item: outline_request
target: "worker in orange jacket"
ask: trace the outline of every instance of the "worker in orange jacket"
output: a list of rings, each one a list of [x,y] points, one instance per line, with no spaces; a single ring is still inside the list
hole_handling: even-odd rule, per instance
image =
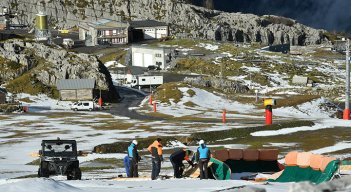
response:
[[[151,179],[154,180],[158,177],[160,172],[161,166],[161,162],[163,162],[163,153],[161,141],[163,141],[159,138],[156,139],[158,140],[156,140],[148,147],[148,151],[152,154],[152,170]]]

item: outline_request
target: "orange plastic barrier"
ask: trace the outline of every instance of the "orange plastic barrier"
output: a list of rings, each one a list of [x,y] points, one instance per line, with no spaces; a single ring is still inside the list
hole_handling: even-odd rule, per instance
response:
[[[300,167],[305,168],[310,166],[310,159],[312,155],[312,153],[310,152],[300,152],[302,153],[298,153],[297,158],[297,165]]]
[[[336,158],[334,157],[323,157],[322,159],[322,163],[320,169],[322,172],[323,172],[329,163],[330,162],[334,160],[336,160]]]
[[[316,154],[312,154],[310,161],[310,167],[315,170],[321,170],[322,163],[323,157],[322,155]]]
[[[297,165],[297,158],[298,152],[296,151],[291,151],[293,152],[289,152],[285,157],[285,164],[289,166],[293,166]]]
[[[225,160],[229,159],[229,154],[227,149],[222,149],[224,150],[216,150],[214,153],[214,158],[215,158],[221,161],[227,161]]]
[[[259,155],[259,151],[255,149],[246,149],[244,150],[243,151],[243,159],[247,161],[254,161],[258,160]]]
[[[241,149],[230,149],[229,151],[228,149],[229,155],[229,159],[234,160],[239,160],[243,158],[243,150]]]
[[[278,149],[260,149],[259,152],[259,160],[270,161],[274,161],[278,159]]]

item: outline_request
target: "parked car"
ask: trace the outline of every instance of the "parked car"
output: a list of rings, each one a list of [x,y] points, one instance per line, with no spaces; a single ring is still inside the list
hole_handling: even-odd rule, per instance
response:
[[[160,70],[162,69],[158,66],[154,65],[150,65],[146,68],[149,70]]]
[[[63,43],[62,43],[65,48],[70,49],[74,46],[74,41],[70,38],[64,38],[63,41]]]
[[[74,103],[73,103],[71,107],[71,109],[75,111],[82,110],[87,110],[91,111],[95,109],[94,102],[92,101],[79,101]]]
[[[82,175],[81,171],[79,167],[79,161],[77,157],[78,156],[77,149],[77,145],[75,140],[61,140],[59,137],[55,140],[42,140],[41,146],[43,147],[39,150],[40,162],[38,172],[38,177],[48,177],[51,175],[66,175],[68,180],[80,180]]]

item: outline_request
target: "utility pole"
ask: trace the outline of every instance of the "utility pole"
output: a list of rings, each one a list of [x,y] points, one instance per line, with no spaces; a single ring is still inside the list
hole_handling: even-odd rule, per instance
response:
[[[346,41],[346,83],[345,100],[345,107],[343,115],[343,119],[346,120],[350,120],[350,103],[349,105],[350,97],[350,58],[349,54],[350,42],[348,38]]]

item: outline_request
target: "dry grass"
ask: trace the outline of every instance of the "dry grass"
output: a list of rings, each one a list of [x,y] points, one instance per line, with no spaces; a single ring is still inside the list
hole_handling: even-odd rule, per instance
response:
[[[308,151],[318,149],[325,147],[332,146],[336,143],[340,141],[347,141],[351,139],[351,131],[346,128],[333,128],[331,129],[323,129],[315,131],[303,131],[285,135],[281,135],[266,137],[250,137],[237,140],[233,141],[242,144],[246,144],[251,146],[251,148],[264,148],[263,145],[268,145],[271,143],[297,143],[297,145],[292,147],[285,148],[280,146],[280,151],[287,152],[293,150],[301,150]],[[335,153],[343,153],[340,151]]]
[[[135,125],[132,123],[118,122],[114,121],[111,121],[107,122],[102,125],[94,125],[91,127],[97,130],[125,130],[133,127]]]
[[[178,103],[181,99],[183,96],[182,92],[177,88],[188,86],[182,83],[173,82],[171,83],[166,83],[158,87],[154,95],[154,100],[160,101],[162,103],[166,103],[170,104],[170,100],[171,100],[176,103]]]
[[[307,102],[310,102],[316,99],[320,98],[320,96],[316,95],[290,95],[292,96],[285,97],[281,99],[277,99],[277,105],[273,108],[288,107],[300,105]],[[255,104],[258,108],[264,108],[262,99],[259,99],[257,104],[255,97],[248,97],[242,96],[238,96],[233,99],[241,103],[251,104]],[[281,95],[272,95],[274,98],[274,96],[278,96],[281,97]]]
[[[194,90],[190,89],[188,89],[187,92],[188,93],[190,97],[192,97],[196,95],[196,92]]]
[[[19,101],[28,103],[32,103],[35,101],[30,100],[27,96],[26,98],[19,99]]]
[[[72,112],[52,112],[46,115],[47,119],[48,118],[56,119],[54,118],[64,118],[76,116],[81,116],[76,113]]]
[[[32,75],[32,71],[28,71],[30,72],[27,72],[21,76],[13,80],[9,81],[6,87],[7,88],[9,92],[16,93],[27,93],[32,95],[36,95],[42,93],[47,94],[49,97],[54,98],[59,98],[59,93],[56,87],[49,87],[45,85],[40,82],[35,78]]]
[[[0,116],[0,120],[6,120],[11,119],[9,116],[1,115]]]
[[[339,59],[344,59],[344,55],[341,55],[343,54],[337,52],[331,51],[320,49],[316,49],[314,53],[313,52],[312,56],[318,58],[332,59],[341,58]]]
[[[109,61],[116,61],[122,64],[125,64],[125,56],[127,52],[127,51],[120,49],[118,50],[113,52],[107,53],[100,57],[99,60],[103,63],[105,63]]]
[[[188,107],[195,108],[193,107],[199,106],[194,103],[190,101],[187,102],[185,102],[184,105]]]
[[[20,127],[24,127],[31,126],[35,124],[39,124],[43,122],[41,121],[22,121],[20,122],[19,122],[11,124],[11,126]],[[36,127],[43,127],[40,125],[36,125]]]
[[[174,116],[160,113],[158,112],[151,112],[146,114],[153,117],[157,117],[166,119],[170,119],[174,118]]]
[[[293,96],[282,99],[277,100],[277,105],[274,107],[286,107],[295,106],[308,102],[312,101],[321,97],[317,95],[296,95],[294,96]]]

